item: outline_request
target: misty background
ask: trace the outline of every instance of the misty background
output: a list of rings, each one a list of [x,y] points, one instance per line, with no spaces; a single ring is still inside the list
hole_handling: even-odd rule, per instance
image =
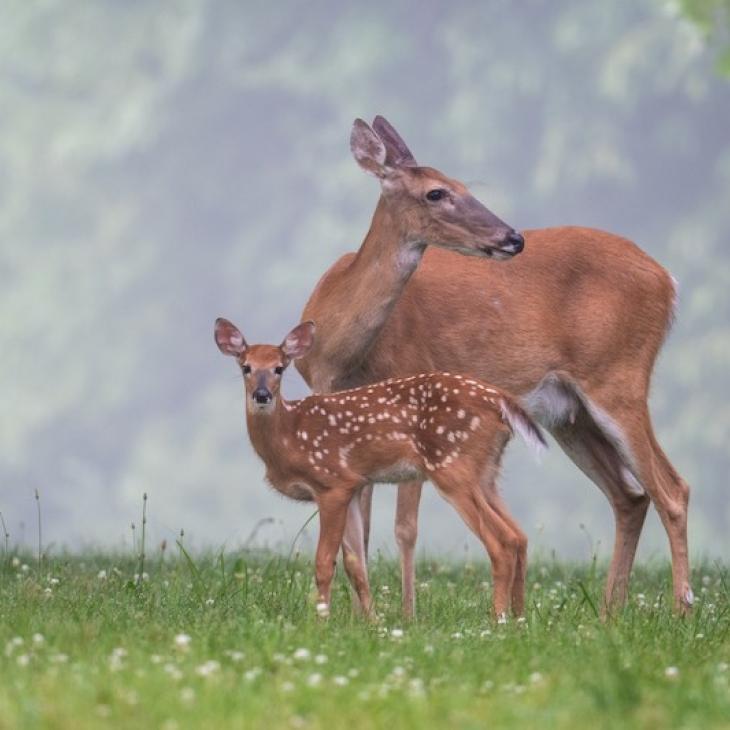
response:
[[[350,156],[348,141],[353,118],[383,114],[396,126],[420,161],[464,181],[491,210],[519,230],[572,223],[597,227],[632,238],[673,273],[680,283],[679,316],[656,369],[651,406],[660,442],[692,488],[689,537],[693,553],[727,558],[730,550],[730,401],[730,85],[706,27],[687,17],[691,2],[546,0],[432,3],[400,0],[347,5],[337,2],[46,2],[1,2],[0,54],[0,505],[14,546],[35,543],[35,488],[40,492],[46,545],[130,545],[130,522],[139,524],[143,492],[147,492],[151,540],[171,542],[184,527],[187,543],[232,548],[245,542],[260,519],[275,518],[259,528],[255,543],[288,547],[313,508],[285,501],[269,490],[245,432],[240,372],[213,344],[213,321],[222,315],[239,324],[250,342],[278,342],[295,323],[318,278],[339,256],[360,246],[378,198],[378,183],[362,173]],[[577,558],[611,554],[612,516],[605,498],[554,445],[539,465],[517,441],[510,449],[502,484],[507,501],[530,536],[532,551]],[[428,486],[422,503],[419,554],[482,554],[454,513]],[[374,544],[393,555],[394,488],[383,485],[374,497]],[[652,510],[640,548],[643,558],[668,557],[666,538]],[[308,392],[292,367],[283,386],[288,398]],[[302,544],[311,546],[316,522]]]

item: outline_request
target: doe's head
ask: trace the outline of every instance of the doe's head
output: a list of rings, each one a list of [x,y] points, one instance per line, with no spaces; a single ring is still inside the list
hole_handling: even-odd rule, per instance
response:
[[[357,118],[353,125],[350,141],[352,154],[362,169],[378,178],[381,183],[382,199],[393,207],[404,237],[409,244],[430,245],[452,250],[462,254],[479,256],[501,260],[510,258],[523,250],[524,242],[522,235],[494,214],[472,195],[464,184],[431,167],[419,166],[403,139],[387,120],[378,115],[371,126]]]
[[[215,340],[218,347],[223,354],[235,357],[242,371],[246,396],[246,405],[248,413],[257,414],[273,413],[279,396],[282,375],[292,361],[304,356],[311,348],[314,338],[315,324],[310,321],[302,322],[290,331],[279,346],[262,344],[248,345],[239,329],[229,321],[223,318],[218,318],[215,323]]]

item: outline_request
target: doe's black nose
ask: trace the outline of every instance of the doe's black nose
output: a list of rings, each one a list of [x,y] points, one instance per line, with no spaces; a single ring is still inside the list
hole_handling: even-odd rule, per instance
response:
[[[506,243],[510,244],[512,249],[515,254],[520,253],[524,248],[524,238],[521,234],[516,231],[512,231],[506,238]]]
[[[270,391],[264,388],[258,388],[253,392],[252,396],[255,402],[261,404],[266,404],[272,401],[272,395]]]

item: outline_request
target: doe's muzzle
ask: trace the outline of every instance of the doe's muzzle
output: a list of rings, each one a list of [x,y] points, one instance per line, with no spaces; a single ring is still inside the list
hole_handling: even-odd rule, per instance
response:
[[[519,254],[524,248],[524,237],[519,233],[514,230],[507,234],[501,248],[503,250],[513,254],[514,255]]]

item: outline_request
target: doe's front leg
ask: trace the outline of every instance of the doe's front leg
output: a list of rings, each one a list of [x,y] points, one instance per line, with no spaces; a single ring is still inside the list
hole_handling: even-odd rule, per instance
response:
[[[354,600],[356,608],[361,615],[367,618],[371,617],[372,609],[372,603],[367,568],[367,560],[365,546],[363,517],[361,509],[362,493],[355,495],[351,500],[347,509],[347,515],[342,544],[343,564],[354,593]]]

